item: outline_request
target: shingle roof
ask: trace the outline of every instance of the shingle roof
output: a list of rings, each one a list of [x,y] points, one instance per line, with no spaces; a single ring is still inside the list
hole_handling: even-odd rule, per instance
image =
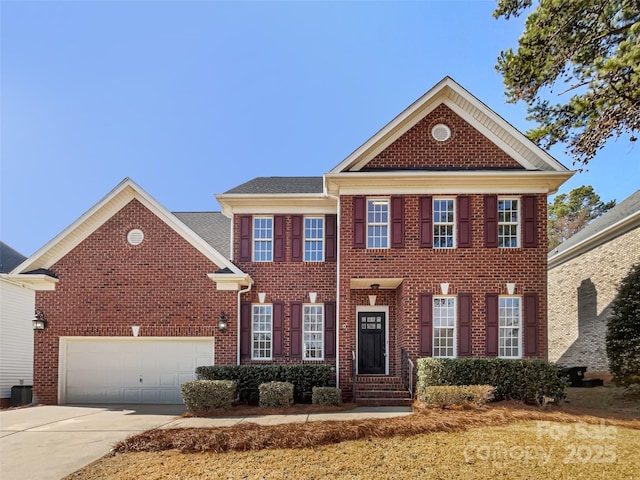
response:
[[[323,177],[318,177],[258,177],[251,180],[224,192],[226,194],[300,194],[323,193]]]
[[[231,220],[219,212],[173,212],[175,216],[220,253],[228,259],[230,258],[230,242]]]
[[[597,235],[604,230],[611,226],[635,213],[640,211],[640,190],[637,191],[603,215],[593,221],[587,226],[565,241],[549,253],[548,258],[550,260],[554,257],[589,238]]]
[[[0,241],[0,273],[8,273],[28,258],[21,254],[14,249],[3,242]]]

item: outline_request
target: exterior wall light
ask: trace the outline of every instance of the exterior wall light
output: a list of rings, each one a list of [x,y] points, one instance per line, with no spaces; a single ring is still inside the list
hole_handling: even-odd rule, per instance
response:
[[[228,322],[225,314],[223,310],[218,320],[218,330],[223,333],[227,331]]]
[[[40,331],[45,329],[47,324],[47,321],[45,317],[44,318],[44,313],[40,310],[36,310],[32,322],[33,330],[37,330]]]

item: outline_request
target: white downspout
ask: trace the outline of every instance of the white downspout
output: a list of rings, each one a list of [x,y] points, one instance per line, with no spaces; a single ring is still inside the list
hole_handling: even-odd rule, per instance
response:
[[[339,196],[332,195],[327,192],[326,183],[324,184],[324,193],[327,197],[335,199],[337,203],[336,234],[336,247],[337,251],[336,260],[336,316],[335,320],[336,324],[336,388],[340,388],[339,368],[340,362],[339,354],[340,354],[339,340],[340,336],[340,323],[339,319],[340,295],[340,215],[340,200]]]
[[[240,365],[241,347],[240,343],[241,341],[241,324],[240,326],[241,318],[241,294],[249,292],[252,288],[252,282],[247,287],[238,291],[237,302],[237,365]]]

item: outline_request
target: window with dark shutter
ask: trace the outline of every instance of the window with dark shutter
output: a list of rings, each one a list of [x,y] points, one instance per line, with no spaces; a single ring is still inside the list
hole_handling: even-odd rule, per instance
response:
[[[391,197],[391,248],[404,248],[404,197]]]
[[[470,248],[472,245],[471,220],[471,213],[470,196],[457,196],[457,219],[458,247],[461,248]]]
[[[427,248],[432,248],[433,242],[432,217],[432,199],[431,195],[426,197],[420,197],[419,202],[420,230],[420,247]]]
[[[251,354],[251,302],[242,302],[241,305],[240,330],[240,355],[244,358],[250,358]]]
[[[302,358],[302,302],[292,302],[290,306],[291,325],[290,352],[292,358]]]
[[[365,248],[366,244],[366,197],[358,196],[353,198],[353,248]]]
[[[326,228],[325,226],[325,253],[324,260],[330,262],[335,262],[337,259],[337,215],[333,214],[325,215]]]
[[[273,230],[274,252],[274,262],[281,262],[285,261],[285,216],[281,215],[276,215],[273,220],[273,224],[274,232]]]
[[[291,226],[291,261],[301,262],[303,258],[303,216],[299,215],[293,215],[291,218],[292,225]]]
[[[523,247],[528,248],[535,248],[538,246],[537,237],[537,213],[536,196],[522,196],[523,208]]]
[[[524,323],[525,331],[524,333],[525,355],[530,356],[536,356],[539,354],[538,341],[538,297],[536,293],[525,293],[523,297],[524,307]]]
[[[496,357],[498,353],[499,317],[498,307],[499,303],[499,294],[489,293],[486,296],[485,314],[486,350],[485,352],[487,357]]]
[[[472,355],[472,295],[469,293],[458,293],[459,341],[458,356],[464,357]]]
[[[284,302],[273,302],[273,328],[272,326],[273,338],[272,351],[274,357],[283,355],[284,335]]]
[[[240,215],[239,218],[240,235],[239,244],[239,261],[251,261],[251,254],[252,232],[252,215]]]
[[[325,349],[324,353],[325,359],[331,358],[335,358],[336,354],[335,342],[336,340],[336,302],[326,302],[324,305],[324,345]]]
[[[429,293],[424,293],[419,295],[419,309],[420,331],[420,356],[432,356],[432,340],[433,308],[432,303],[433,295]]]
[[[498,199],[496,195],[487,195],[484,200],[485,204],[484,212],[485,216],[484,220],[485,236],[485,247],[492,248],[498,248]]]

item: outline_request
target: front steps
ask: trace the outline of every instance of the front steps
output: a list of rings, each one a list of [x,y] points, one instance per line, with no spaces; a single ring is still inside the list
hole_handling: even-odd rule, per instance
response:
[[[362,406],[411,406],[412,402],[412,397],[410,393],[404,386],[402,379],[398,377],[379,375],[356,375],[356,398],[355,403]]]

